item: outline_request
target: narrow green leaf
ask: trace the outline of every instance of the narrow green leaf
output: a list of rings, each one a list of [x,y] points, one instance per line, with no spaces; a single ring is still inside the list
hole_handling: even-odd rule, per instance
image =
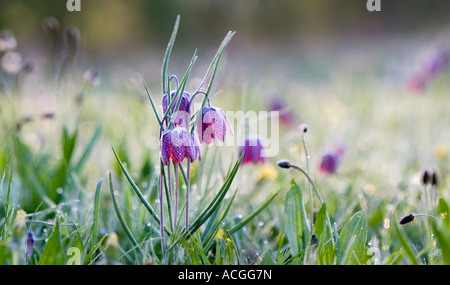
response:
[[[121,225],[127,236],[133,245],[142,256],[145,256],[138,244],[136,240],[132,234],[123,217],[120,210],[115,197],[114,192],[111,175],[111,173],[109,173],[109,177],[110,195],[113,203],[114,209]]]
[[[101,132],[101,128],[102,129],[100,125],[97,125],[95,129],[94,133],[89,141],[82,154],[75,166],[74,171],[74,172],[78,173],[81,170],[90,154],[96,141],[97,141],[100,136]]]
[[[94,200],[94,219],[92,228],[91,249],[94,248],[97,243],[98,235],[99,214],[100,204],[100,192],[102,184],[102,183],[104,179],[103,177],[98,183],[96,188]]]
[[[167,74],[167,69],[170,57],[175,40],[177,33],[179,25],[180,17],[180,15],[177,15],[177,16],[173,30],[168,44],[166,50],[163,62],[162,69],[162,93],[165,94],[168,92],[169,78]]]
[[[145,198],[141,191],[140,190],[131,177],[121,161],[116,152],[113,146],[112,149],[117,160],[120,166],[120,167],[125,175],[132,188],[135,192],[150,214],[155,220],[159,225],[160,223],[160,219],[152,207]],[[165,227],[165,231],[170,235],[170,231]]]
[[[270,197],[257,209],[245,219],[241,222],[229,230],[229,233],[232,234],[236,232],[242,228],[248,223],[256,216],[268,206],[273,199],[277,196],[278,192],[277,192]]]

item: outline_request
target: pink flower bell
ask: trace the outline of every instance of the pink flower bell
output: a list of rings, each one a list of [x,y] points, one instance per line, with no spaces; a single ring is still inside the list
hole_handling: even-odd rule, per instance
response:
[[[199,119],[197,123],[197,129],[198,135],[200,142],[203,142],[208,145],[213,141],[217,139],[223,142],[225,140],[226,128],[227,125],[230,130],[231,134],[234,135],[229,122],[225,115],[224,111],[220,108],[214,107],[209,106],[202,109],[201,117]]]

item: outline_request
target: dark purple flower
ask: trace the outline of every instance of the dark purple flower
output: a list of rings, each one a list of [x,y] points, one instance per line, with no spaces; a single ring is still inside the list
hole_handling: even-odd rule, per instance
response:
[[[336,171],[342,155],[343,155],[344,149],[343,147],[338,147],[336,150],[328,152],[322,156],[321,161],[319,167],[319,171],[324,174],[334,174]]]
[[[35,240],[33,232],[30,230],[28,233],[26,241],[26,260],[29,260],[30,256],[31,257],[34,247]]]
[[[264,148],[259,138],[247,138],[244,145],[240,149],[239,155],[241,156],[243,152],[244,153],[242,162],[243,164],[252,163],[265,163],[267,158],[263,156],[263,154]]]
[[[223,142],[225,140],[226,128],[227,125],[233,135],[230,123],[226,117],[224,112],[221,108],[213,107],[209,106],[202,109],[201,117],[199,119],[197,123],[197,129],[198,135],[200,142],[203,142],[208,145],[213,141],[217,139]]]
[[[181,100],[179,107],[177,111],[177,115],[175,119],[174,120],[174,124],[177,126],[181,126],[187,128],[189,124],[190,120],[190,102],[191,98],[189,93],[187,92],[183,92],[181,96]],[[163,97],[162,102],[163,113],[165,114],[168,108],[169,104],[168,97],[166,93]],[[174,114],[177,103],[180,98],[180,96],[177,96],[177,101],[173,103],[170,113]],[[171,91],[171,103],[174,98],[178,91],[175,90]]]
[[[160,147],[161,157],[164,165],[168,165],[170,157],[174,163],[181,163],[187,157],[192,163],[197,156],[197,151],[195,147],[193,138],[190,134],[185,128],[179,127],[175,127],[175,128],[164,131],[161,136],[160,141]]]

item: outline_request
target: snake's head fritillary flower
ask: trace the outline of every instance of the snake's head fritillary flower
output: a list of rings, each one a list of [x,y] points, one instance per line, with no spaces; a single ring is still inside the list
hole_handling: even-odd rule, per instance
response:
[[[181,163],[186,157],[191,162],[195,161],[196,155],[196,150],[194,144],[193,138],[190,134],[185,128],[179,127],[175,127],[175,128],[164,131],[161,136],[160,143],[160,147],[161,157],[164,165],[168,165],[170,159],[172,159],[173,163]]]
[[[266,158],[263,154],[264,148],[259,138],[247,138],[244,145],[240,149],[239,155],[241,156],[243,152],[244,153],[242,162],[243,164],[252,163],[256,164],[259,163],[264,163],[266,162]]]
[[[174,125],[187,128],[189,124],[190,120],[190,103],[191,97],[188,92],[184,92],[181,96],[181,101],[178,109],[176,118],[174,120]],[[162,102],[163,113],[166,114],[169,104],[168,96],[166,93],[163,97]],[[178,102],[176,102],[180,99],[178,95],[177,101],[173,103],[170,113],[174,114],[176,106]],[[170,99],[172,103],[172,101],[177,93],[177,91],[171,91]]]
[[[228,125],[228,128],[233,136],[233,132],[231,126],[224,112],[221,108],[209,106],[202,109],[201,117],[199,119],[197,123],[197,130],[200,141],[208,145],[212,142],[218,139],[223,142],[225,139],[226,130]]]

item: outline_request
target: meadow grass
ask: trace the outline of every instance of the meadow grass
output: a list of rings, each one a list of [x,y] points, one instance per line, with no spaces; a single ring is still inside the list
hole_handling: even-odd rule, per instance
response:
[[[331,68],[328,81],[306,82],[297,80],[295,72],[283,82],[282,95],[299,121],[293,126],[280,126],[280,152],[262,164],[243,164],[237,147],[202,145],[202,160],[193,162],[188,173],[186,161],[180,164],[178,181],[174,181],[174,169],[162,167],[159,143],[160,133],[171,106],[180,107],[180,93],[203,90],[202,108],[211,97],[217,105],[234,110],[265,110],[270,96],[263,90],[274,85],[271,72],[265,74],[268,81],[242,78],[241,86],[232,83],[231,75],[221,73],[222,56],[234,33],[226,34],[210,64],[202,67],[205,73],[194,76],[202,78],[197,86],[190,83],[196,60],[196,52],[184,68],[175,97],[165,115],[161,111],[162,95],[175,88],[169,62],[179,23],[178,18],[165,54],[162,50],[161,87],[139,82],[139,91],[107,87],[84,89],[82,101],[79,96],[83,81],[67,77],[58,85],[42,82],[48,92],[32,96],[24,91],[34,87],[25,85],[17,89],[6,86],[0,94],[2,143],[0,147],[0,166],[3,173],[0,190],[0,264],[199,264],[210,265],[381,264],[450,264],[450,229],[448,199],[448,113],[448,73],[442,74],[424,93],[417,95],[372,73],[343,73],[339,67]],[[323,174],[317,169],[325,147],[343,143],[345,150],[335,173]],[[180,185],[178,213],[175,220],[169,185]],[[440,180],[434,185],[421,181],[425,169],[436,172]],[[53,116],[46,115],[35,105],[38,100],[47,100],[55,112]],[[189,226],[185,228],[186,192],[190,184]],[[399,219],[410,213],[414,213],[414,221],[400,226]],[[278,167],[277,162],[282,159],[290,160],[287,169]],[[305,134],[296,127],[302,122],[309,126]],[[436,187],[439,195],[433,202],[429,196]],[[192,134],[199,116],[193,113]],[[223,79],[218,83],[214,80],[217,75]]]

